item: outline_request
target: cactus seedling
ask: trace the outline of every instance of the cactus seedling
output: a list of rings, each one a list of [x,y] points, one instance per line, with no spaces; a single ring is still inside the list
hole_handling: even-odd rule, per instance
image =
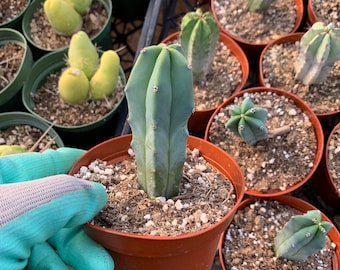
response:
[[[58,89],[61,99],[70,104],[79,104],[83,102],[88,98],[89,92],[89,82],[84,72],[76,68],[70,67],[63,71],[63,72],[59,79],[58,84]]]
[[[268,8],[275,0],[248,0],[248,5],[249,11],[254,12],[258,11],[262,11]]]
[[[317,22],[302,36],[300,43],[300,52],[297,61],[294,66],[295,70],[295,78],[302,81],[306,86],[315,83],[319,83],[324,80],[332,69],[333,66],[336,61],[340,60],[340,28],[336,28],[332,22],[326,26],[321,22]]]
[[[0,156],[10,155],[12,154],[23,153],[27,150],[19,145],[0,145]]]
[[[69,3],[70,3],[73,8],[81,15],[85,15],[89,10],[92,3],[92,0],[64,0]]]
[[[293,216],[283,228],[283,229],[278,232],[274,242],[274,248],[276,257],[282,257],[291,260],[305,260],[309,256],[320,250],[324,247],[326,239],[326,235],[333,225],[328,222],[321,220],[321,214],[319,210],[312,210],[302,215]]]
[[[90,90],[92,99],[102,99],[111,94],[114,90],[116,86],[118,79],[119,75],[120,61],[118,54],[112,50],[108,50],[103,53],[100,59],[100,65],[99,67],[93,76],[90,81]]]
[[[196,11],[188,13],[182,18],[180,36],[180,41],[188,61],[192,68],[194,82],[205,79],[206,75],[209,71],[215,54],[216,47],[219,37],[219,28],[213,17],[211,12],[202,13],[201,9],[197,9]]]
[[[266,126],[267,114],[267,110],[259,107],[255,107],[250,97],[246,97],[243,101],[241,105],[234,105],[230,107],[230,119],[227,121],[226,126],[228,128],[233,132],[241,137],[247,144],[252,145],[256,144],[256,142],[267,137],[268,133]]]
[[[93,75],[97,69],[99,64],[99,58],[98,53],[95,47],[88,36],[84,31],[80,31],[73,35],[70,41],[68,52],[68,62],[70,66],[79,69],[83,71],[89,80],[90,80]]]
[[[143,48],[132,70],[126,88],[126,94],[129,111],[129,123],[133,134],[132,145],[135,155],[138,174],[138,184],[149,196],[154,197],[162,196],[168,198],[178,194],[180,183],[182,179],[184,162],[186,155],[186,144],[188,135],[187,122],[194,108],[192,73],[180,45],[174,44],[170,45],[160,44]]]
[[[71,35],[81,29],[82,23],[82,18],[80,14],[73,8],[71,4],[66,1],[62,0],[46,0],[43,6],[44,12],[49,22],[54,29],[59,33],[65,35]]]

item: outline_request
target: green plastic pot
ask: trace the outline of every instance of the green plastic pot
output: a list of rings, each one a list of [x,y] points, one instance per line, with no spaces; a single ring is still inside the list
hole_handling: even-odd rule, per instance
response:
[[[0,90],[0,112],[13,111],[17,110],[18,111],[24,108],[21,99],[21,91],[23,84],[27,77],[33,64],[33,58],[32,53],[30,49],[27,44],[25,37],[18,31],[13,29],[7,28],[0,28],[0,46],[8,43],[12,42],[24,48],[25,50],[22,62],[17,73],[14,78],[4,89]]]
[[[67,146],[78,147],[86,149],[102,141],[110,136],[110,132],[114,127],[110,121],[121,108],[123,105],[124,95],[115,108],[114,108],[104,116],[91,123],[74,126],[65,126],[57,124],[54,125],[55,130],[58,132]],[[49,124],[53,124],[51,122],[35,112],[34,107],[35,105],[32,96],[41,86],[45,81],[45,79],[50,73],[59,71],[66,66],[65,58],[66,52],[62,51],[55,51],[47,54],[38,60],[33,66],[29,77],[23,88],[22,95],[22,100],[25,107],[32,114]],[[122,68],[120,68],[120,76],[124,86],[126,81],[124,72]]]
[[[21,125],[29,125],[33,127],[37,128],[43,131],[44,133],[49,127],[49,125],[44,121],[31,114],[24,112],[9,112],[5,113],[0,113],[0,130],[8,128],[12,126]],[[58,133],[52,128],[48,131],[48,135],[54,139],[58,147],[62,147],[65,145],[64,144]]]
[[[29,6],[31,1],[29,0],[28,0],[25,7],[22,10],[17,16],[10,20],[2,23],[0,23],[0,28],[11,28],[15,29],[19,31],[21,30],[21,26],[23,17]]]
[[[31,33],[31,29],[30,25],[34,14],[43,4],[44,0],[34,0],[29,7],[25,13],[23,17],[22,23],[22,27],[23,33],[28,41],[32,46],[32,50],[36,52],[40,56],[44,55],[49,52],[62,50],[66,51],[67,47],[65,47],[54,49],[47,49],[36,44],[32,38]],[[112,8],[112,4],[111,0],[93,0],[103,3],[107,13],[107,19],[104,26],[101,31],[99,31],[96,35],[91,38],[92,42],[102,49],[105,50],[112,48],[111,27]]]

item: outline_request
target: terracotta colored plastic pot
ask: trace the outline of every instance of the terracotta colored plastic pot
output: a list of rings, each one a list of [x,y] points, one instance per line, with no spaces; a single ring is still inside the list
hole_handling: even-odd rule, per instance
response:
[[[277,200],[280,204],[285,205],[292,207],[301,212],[304,213],[310,210],[316,210],[317,208],[305,201],[291,196],[279,196],[281,197],[265,198],[267,200]],[[334,225],[328,233],[328,235],[332,241],[336,244],[337,248],[336,247],[336,252],[332,259],[332,270],[338,270],[340,266],[340,236],[339,232],[336,227],[328,217],[323,213],[321,213],[323,221],[327,221]],[[222,252],[224,247],[224,242],[226,231],[220,236],[219,247],[219,257],[222,269],[227,270],[224,261]],[[239,210],[243,209],[249,205],[260,199],[261,198],[249,198],[244,200],[239,207]]]
[[[269,91],[277,94],[281,96],[284,96],[293,101],[308,117],[311,123],[314,128],[316,139],[317,146],[313,163],[313,166],[305,177],[298,182],[294,185],[288,187],[284,190],[270,190],[266,192],[262,192],[254,189],[246,189],[245,194],[252,196],[265,198],[270,197],[274,197],[284,195],[289,193],[299,188],[310,179],[313,174],[316,170],[321,160],[323,152],[324,146],[324,136],[323,132],[322,127],[318,118],[309,106],[301,99],[295,95],[287,91],[275,88],[259,87],[252,88],[246,89],[232,96],[216,109],[209,121],[204,138],[204,139],[209,140],[209,135],[210,129],[215,117],[220,111],[221,109],[226,107],[233,102],[234,98],[243,96],[245,92],[251,93],[256,92],[267,92]]]
[[[220,29],[225,33],[236,41],[241,47],[245,52],[248,57],[252,58],[254,57],[258,59],[259,56],[264,47],[268,44],[266,43],[254,43],[243,39],[231,33],[227,30],[224,27],[220,22],[216,14],[215,8],[215,4],[213,3],[217,0],[211,0],[211,9],[215,19],[219,25]],[[303,18],[304,9],[303,0],[295,0],[296,10],[296,18],[294,26],[292,28],[291,33],[296,32],[298,28],[299,28]],[[252,25],[249,25],[249,31],[252,31]],[[251,62],[250,58],[248,62]],[[274,23],[276,22],[271,22]]]
[[[122,232],[93,225],[87,224],[84,228],[88,235],[108,250],[112,256],[115,262],[115,270],[137,269],[140,270],[164,270],[183,269],[210,270],[213,262],[218,242],[220,235],[226,228],[231,221],[236,210],[242,199],[244,192],[244,180],[240,169],[234,160],[222,150],[208,142],[196,137],[190,136],[187,144],[190,149],[197,148],[203,156],[232,182],[236,192],[236,203],[229,213],[217,223],[203,230],[178,236],[160,236],[140,235]],[[70,170],[70,174],[77,173],[82,165],[87,165],[92,161],[98,158],[105,160],[110,164],[129,158],[128,150],[130,146],[132,135],[129,134],[111,139],[100,144],[86,152],[74,165]]]
[[[242,78],[240,84],[235,88],[233,93],[238,92],[243,89],[247,81],[249,74],[249,65],[247,57],[239,45],[233,40],[225,34],[221,32],[219,40],[226,46],[239,61],[241,66],[242,72]],[[208,122],[212,114],[215,110],[217,107],[210,108],[203,110],[195,110],[189,119],[188,126],[189,131],[196,133],[204,132],[206,128]],[[175,32],[167,37],[161,42],[167,43],[178,38],[180,32]]]
[[[312,0],[308,0],[307,9],[307,21],[309,25],[313,25],[316,22],[321,20],[319,19],[314,11],[312,4]]]
[[[324,153],[320,164],[317,171],[313,177],[314,182],[316,187],[317,194],[321,197],[324,202],[335,209],[339,209],[340,203],[340,193],[335,184],[329,168],[329,148],[331,139],[334,134],[336,130],[340,130],[340,121],[333,129],[330,134],[324,148]]]
[[[261,86],[265,86],[266,85],[264,79],[263,69],[262,64],[264,56],[266,53],[269,47],[275,45],[289,43],[294,43],[301,40],[301,39],[304,34],[303,32],[296,32],[298,33],[294,33],[288,34],[270,42],[267,45],[263,50],[260,57],[259,66],[259,81]],[[326,112],[324,113],[316,113],[316,114],[320,120],[328,118],[333,117],[335,114],[340,113],[340,107],[338,110]]]

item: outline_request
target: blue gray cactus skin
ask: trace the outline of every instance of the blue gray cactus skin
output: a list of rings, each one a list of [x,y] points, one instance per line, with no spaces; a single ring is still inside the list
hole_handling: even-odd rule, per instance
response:
[[[187,122],[194,108],[192,73],[180,46],[175,44],[168,46],[164,44],[159,44],[142,49],[132,70],[126,88],[126,95],[129,112],[128,120],[131,128],[133,137],[131,145],[134,150],[138,174],[138,184],[151,197],[163,197],[170,198],[177,195],[183,175],[183,168],[186,155],[186,146],[188,134]]]
[[[277,234],[274,240],[274,248],[276,257],[280,257],[295,261],[300,261],[304,260],[309,256],[319,251],[324,247],[326,240],[326,235],[333,225],[326,221],[322,221],[320,210],[312,210],[302,215],[292,216],[290,220],[286,224]]]
[[[248,5],[249,11],[253,12],[258,11],[262,11],[268,8],[275,0],[248,0]]]
[[[181,22],[180,41],[188,61],[192,68],[193,76],[194,81],[204,80],[211,67],[215,54],[217,44],[219,37],[219,28],[211,12],[203,12],[199,9],[195,10],[197,11],[189,12],[183,17]]]
[[[340,60],[340,28],[336,28],[332,22],[326,26],[321,22],[317,22],[302,36],[300,43],[300,50],[298,59],[294,65],[295,71],[295,79],[302,81],[306,85],[316,84],[321,82],[326,79],[326,78],[332,69],[336,61]]]
[[[234,105],[229,108],[230,113],[230,117],[226,124],[226,127],[239,136],[249,145],[255,145],[258,141],[267,137],[268,131],[266,127],[267,115],[267,110],[259,107],[255,107],[250,97],[247,97],[243,100],[241,105]]]

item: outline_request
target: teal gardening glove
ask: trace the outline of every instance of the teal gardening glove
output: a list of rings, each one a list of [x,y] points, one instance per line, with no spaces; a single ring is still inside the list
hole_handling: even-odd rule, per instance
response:
[[[111,270],[115,268],[111,257],[105,249],[88,237],[82,229],[82,225],[92,219],[106,204],[107,196],[104,188],[99,184],[78,179],[72,176],[66,175],[73,164],[84,152],[83,150],[63,147],[56,150],[47,150],[42,153],[30,153],[18,154],[0,157],[0,268],[8,270],[33,269],[67,270],[69,265],[78,270]]]

